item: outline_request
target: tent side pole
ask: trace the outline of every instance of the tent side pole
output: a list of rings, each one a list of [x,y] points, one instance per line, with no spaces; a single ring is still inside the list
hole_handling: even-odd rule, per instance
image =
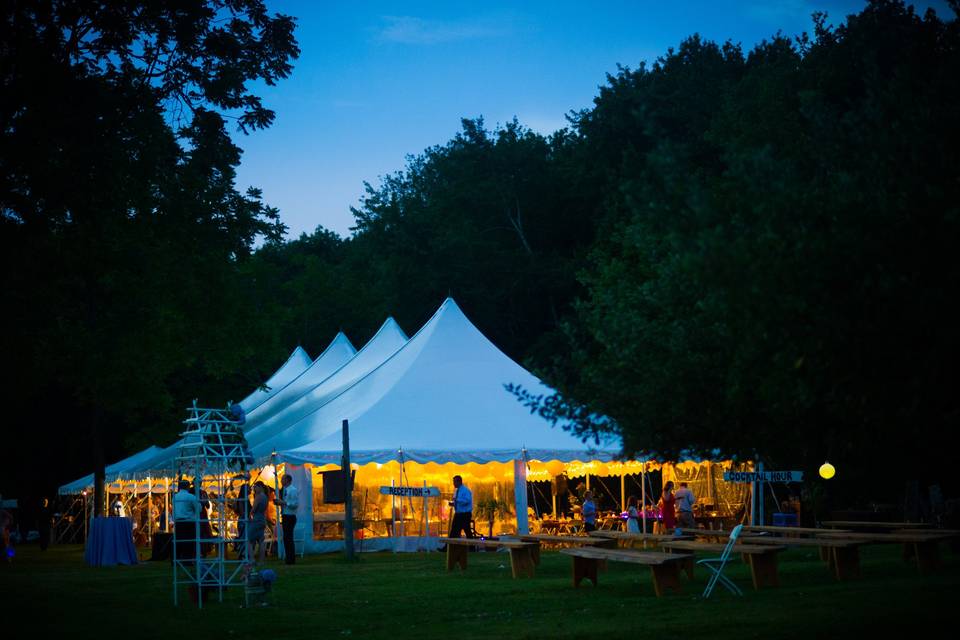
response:
[[[620,511],[627,511],[627,472],[625,471],[620,474]]]
[[[525,459],[517,459],[513,461],[514,471],[514,487],[515,509],[517,525],[517,533],[521,535],[529,534],[528,504],[527,493],[526,463]]]
[[[147,488],[148,492],[147,507],[148,539],[152,544],[153,535],[154,533],[153,528],[152,505],[153,507],[152,498],[152,480],[151,476],[147,476]]]
[[[642,533],[647,534],[646,511],[645,507],[646,503],[646,482],[645,475],[647,462],[643,461],[641,469],[641,499],[640,510],[642,526]]]

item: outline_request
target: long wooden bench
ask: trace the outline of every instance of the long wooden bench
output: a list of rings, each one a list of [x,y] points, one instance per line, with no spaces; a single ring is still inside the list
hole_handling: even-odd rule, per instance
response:
[[[756,535],[743,539],[743,544],[804,547],[817,547],[821,553],[821,557],[826,560],[831,571],[839,582],[859,577],[860,573],[859,548],[863,543],[855,540],[825,537],[793,537]],[[733,550],[739,550],[739,543]]]
[[[940,568],[939,542],[950,540],[954,536],[949,533],[937,534],[931,530],[925,531],[886,533],[848,533],[826,534],[820,539],[834,539],[855,541],[864,544],[902,544],[904,559],[908,560],[915,559],[918,570],[922,574],[930,573]]]
[[[581,547],[575,548],[561,549],[560,553],[571,556],[573,563],[573,586],[578,588],[583,579],[588,579],[596,586],[598,582],[598,571],[600,562],[625,562],[650,566],[656,597],[661,597],[668,588],[678,594],[681,590],[679,575],[680,565],[686,561],[687,555],[657,552],[643,552],[615,549]]]
[[[738,543],[734,548],[735,552],[743,555],[750,568],[754,589],[779,586],[777,571],[777,554],[786,548],[779,545],[757,545],[749,543]],[[685,541],[661,543],[661,548],[669,552],[676,550],[685,552],[704,553],[708,552],[718,554],[724,551],[726,544]],[[692,556],[687,556],[685,567],[689,577],[693,578],[694,561]]]
[[[537,534],[518,535],[519,541],[536,543],[535,547],[531,548],[531,552],[534,564],[539,566],[541,546],[547,544],[560,546],[565,545],[579,547],[585,546],[603,548],[616,548],[617,544],[616,540],[608,538],[583,536],[565,535]]]
[[[836,520],[832,521],[824,521],[820,523],[828,528],[847,529],[873,530],[888,531],[896,530],[915,529],[919,530],[932,528],[933,524],[927,523],[903,522],[881,522],[861,521]]]
[[[440,537],[439,542],[446,544],[446,567],[448,572],[453,570],[454,566],[460,565],[461,570],[466,570],[469,548],[484,548],[509,549],[512,574],[513,578],[517,578],[523,575],[534,577],[535,569],[533,558],[534,549],[539,549],[539,542],[525,542],[517,540],[498,540],[471,538],[456,538]]]
[[[636,533],[620,531],[597,530],[590,532],[589,537],[615,540],[622,546],[628,548],[632,548],[636,546],[645,549],[658,546],[663,542],[686,540],[693,540],[693,535],[686,535],[677,536],[669,534]]]
[[[756,526],[748,525],[743,528],[744,534],[748,533],[770,533],[785,536],[795,536],[799,537],[810,536],[816,536],[828,533],[851,533],[851,530],[818,528],[798,527],[776,526]]]

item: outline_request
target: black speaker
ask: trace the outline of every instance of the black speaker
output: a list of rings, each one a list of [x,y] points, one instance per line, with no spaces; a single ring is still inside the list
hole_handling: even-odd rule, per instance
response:
[[[553,495],[562,495],[567,493],[568,489],[568,480],[566,475],[562,474],[561,475],[555,476],[552,483]]]
[[[150,561],[159,561],[171,559],[171,551],[172,533],[156,532],[153,536]]]
[[[345,489],[344,474],[342,470],[333,470],[321,472],[323,483],[323,502],[327,504],[341,504],[345,503],[346,491]],[[355,475],[355,470],[351,470],[350,479],[350,490],[352,491]]]

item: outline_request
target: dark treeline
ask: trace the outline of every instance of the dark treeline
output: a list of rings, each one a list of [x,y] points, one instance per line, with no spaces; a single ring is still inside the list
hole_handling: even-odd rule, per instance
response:
[[[517,398],[584,436],[620,434],[628,454],[652,450],[669,459],[687,452],[761,457],[775,467],[814,470],[828,458],[851,498],[897,500],[905,478],[947,483],[948,440],[959,413],[950,371],[959,357],[955,293],[960,290],[960,172],[960,28],[955,16],[917,15],[900,2],[876,1],[837,25],[818,15],[813,34],[792,39],[777,34],[749,51],[692,37],[648,67],[621,68],[601,87],[593,108],[571,115],[569,128],[544,138],[515,121],[489,131],[481,119],[465,120],[457,137],[411,158],[405,169],[371,186],[355,210],[356,230],[348,240],[324,230],[282,242],[275,210],[232,187],[238,155],[224,133],[224,112],[244,105],[212,104],[177,132],[158,97],[138,94],[165,86],[141,82],[128,89],[108,73],[70,75],[39,90],[29,71],[10,69],[11,47],[3,49],[2,234],[6,304],[3,329],[8,417],[3,486],[22,486],[22,471],[54,465],[59,483],[91,469],[91,450],[99,446],[109,461],[151,443],[172,441],[185,405],[194,397],[217,404],[244,396],[299,343],[315,356],[341,328],[359,347],[389,314],[413,333],[449,293],[494,342],[561,392],[555,398]],[[283,74],[273,67],[296,53],[293,41],[277,35],[283,46],[260,50],[272,62],[249,72]],[[85,100],[67,99],[78,81],[109,85],[108,98],[87,89]],[[11,105],[9,81],[24,76],[24,85]],[[66,181],[72,201],[55,201]],[[56,110],[70,101],[71,116]]]

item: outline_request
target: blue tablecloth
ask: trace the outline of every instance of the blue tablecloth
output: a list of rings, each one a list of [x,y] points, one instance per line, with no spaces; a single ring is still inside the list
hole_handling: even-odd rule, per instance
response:
[[[132,536],[132,520],[124,517],[97,517],[92,520],[85,548],[85,562],[91,566],[112,566],[118,564],[134,565],[138,562],[137,555]]]

